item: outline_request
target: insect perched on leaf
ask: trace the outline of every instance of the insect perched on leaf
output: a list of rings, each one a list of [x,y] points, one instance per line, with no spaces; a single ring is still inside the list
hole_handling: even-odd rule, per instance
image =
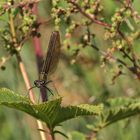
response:
[[[36,85],[32,87],[28,90],[32,90],[31,89],[36,87],[38,88],[42,88],[42,87],[46,88],[52,95],[52,91],[47,87],[47,84],[51,82],[51,80],[48,81],[48,75],[52,73],[52,71],[53,73],[57,65],[59,59],[60,51],[61,44],[60,43],[60,35],[58,31],[53,31],[55,32],[52,32],[49,43],[48,48],[48,49],[45,60],[44,59],[43,65],[41,71],[39,75],[39,79],[34,81],[34,85]]]

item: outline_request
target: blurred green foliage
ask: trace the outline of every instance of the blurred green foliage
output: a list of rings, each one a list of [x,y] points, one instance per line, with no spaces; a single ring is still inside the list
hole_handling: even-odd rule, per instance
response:
[[[70,42],[72,48],[67,49],[65,45],[66,44],[65,37],[67,25],[62,18],[62,22],[60,26],[61,34],[61,40],[63,44],[62,53],[63,54],[60,60],[59,65],[54,75],[51,77],[59,93],[63,98],[63,104],[66,105],[71,104],[90,103],[94,104],[98,103],[103,102],[110,98],[121,97],[126,97],[135,98],[139,97],[139,82],[132,73],[125,69],[123,70],[125,74],[119,77],[115,80],[115,84],[112,84],[112,78],[116,73],[118,69],[118,64],[114,63],[109,65],[102,68],[102,64],[100,54],[95,50],[89,47],[83,47],[77,46],[79,39],[79,32],[85,32],[86,29],[81,30],[81,28],[74,33]],[[0,140],[28,140],[32,139],[37,140],[39,139],[38,132],[35,127],[33,122],[29,123],[28,116],[20,112],[3,107],[0,107]],[[140,138],[139,132],[140,128],[139,121],[139,116],[136,116],[113,124],[101,130],[101,132],[97,134],[97,140],[109,140],[113,139],[118,140],[125,140],[123,139],[132,140],[139,140]],[[7,68],[4,71],[0,70],[0,87],[6,87],[11,89],[17,92],[25,94],[27,93],[23,79],[19,70],[15,56],[13,56],[4,66]],[[86,128],[87,124],[94,124],[93,120],[89,118],[80,118],[75,120],[70,120],[69,122],[63,123],[63,127],[59,127],[59,131],[60,130],[69,136],[72,140],[85,139],[86,135],[85,134],[89,135],[91,131]],[[21,52],[21,55],[27,70],[31,83],[38,78],[37,74],[36,61],[32,41],[27,41],[24,45]],[[54,29],[55,23],[61,21],[55,21],[40,27],[41,38],[42,48],[45,55],[47,48],[48,41],[51,33]],[[105,50],[110,47],[110,43],[104,40],[104,30],[98,26],[95,25],[90,27],[90,28],[96,36],[94,43],[102,49]],[[113,15],[115,10],[119,7],[114,0],[108,0],[110,1],[103,0],[102,4],[104,8],[103,14],[106,18],[103,20],[111,23],[110,17]],[[41,19],[48,19],[51,17],[51,13],[52,1],[41,1],[39,4],[39,11]],[[3,47],[3,42],[0,42],[0,56],[2,57],[6,55],[6,51]],[[134,0],[133,7],[140,13],[139,0]],[[2,21],[7,19],[7,15],[3,15],[5,16],[0,17],[0,28],[4,26]],[[139,40],[134,43],[136,53],[140,51],[139,46]],[[75,58],[74,56],[75,50],[80,49],[80,57]],[[73,18],[81,22],[82,22],[83,17],[74,15]],[[61,1],[61,5],[63,8],[67,8],[67,5],[65,1]],[[123,30],[128,31],[129,33],[128,27],[123,26]],[[58,140],[65,139],[65,138],[58,135]],[[135,27],[140,27],[134,23]],[[38,88],[34,91],[38,93]],[[116,56],[120,56],[119,54],[115,54]]]

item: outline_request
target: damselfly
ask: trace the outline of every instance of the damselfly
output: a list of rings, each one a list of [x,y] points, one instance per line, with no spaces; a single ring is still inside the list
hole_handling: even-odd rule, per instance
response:
[[[57,65],[59,59],[60,51],[61,44],[60,43],[60,36],[58,31],[53,31],[55,32],[52,32],[49,43],[48,48],[48,49],[45,60],[44,59],[43,65],[41,71],[39,75],[39,79],[34,81],[34,85],[36,85],[32,87],[28,90],[32,90],[30,89],[37,87],[37,88],[41,88],[43,87],[47,89],[51,94],[52,92],[47,86],[47,84],[51,82],[51,80],[48,81],[48,75],[52,73],[55,69]]]

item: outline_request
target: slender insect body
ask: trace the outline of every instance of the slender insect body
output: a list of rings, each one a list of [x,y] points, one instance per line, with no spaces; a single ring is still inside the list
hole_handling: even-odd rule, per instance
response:
[[[34,84],[35,86],[29,89],[29,90],[36,87],[39,88],[45,87],[48,90],[52,93],[52,92],[47,86],[48,83],[53,82],[50,80],[51,81],[47,81],[48,79],[48,75],[53,72],[57,65],[60,53],[60,46],[61,48],[60,41],[60,36],[58,31],[53,31],[55,32],[52,32],[49,43],[48,48],[48,49],[45,60],[44,59],[43,65],[41,71],[39,75],[39,79],[34,81]]]

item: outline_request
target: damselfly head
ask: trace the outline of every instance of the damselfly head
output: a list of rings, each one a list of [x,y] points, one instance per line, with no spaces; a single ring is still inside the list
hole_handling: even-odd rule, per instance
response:
[[[34,83],[35,86],[39,88],[44,87],[46,83],[44,80],[35,80]]]

